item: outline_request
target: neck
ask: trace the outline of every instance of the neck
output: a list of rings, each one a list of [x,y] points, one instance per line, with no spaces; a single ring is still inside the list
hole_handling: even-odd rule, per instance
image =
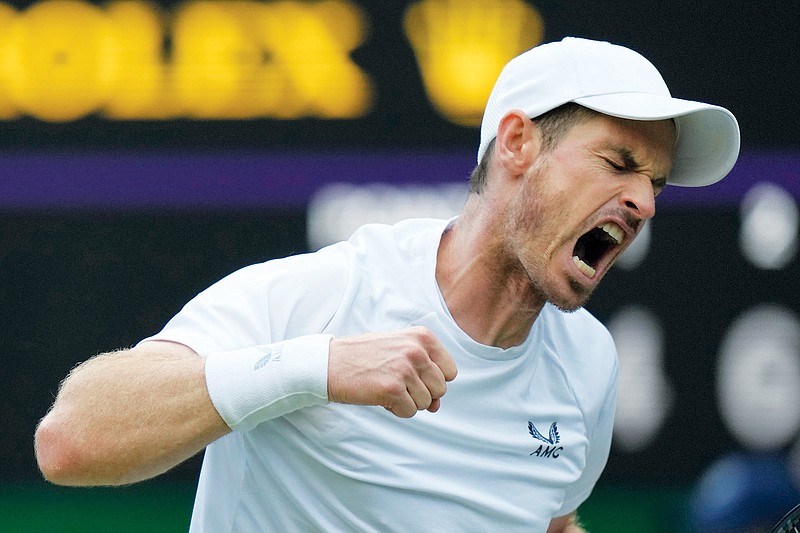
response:
[[[524,270],[503,248],[501,240],[495,238],[495,233],[502,230],[502,221],[483,219],[479,214],[493,211],[484,209],[472,209],[470,203],[481,202],[480,198],[472,197],[464,213],[442,237],[437,256],[436,278],[445,302],[451,314],[460,328],[476,341],[488,345],[507,348],[521,344],[525,340],[545,301],[536,291]]]

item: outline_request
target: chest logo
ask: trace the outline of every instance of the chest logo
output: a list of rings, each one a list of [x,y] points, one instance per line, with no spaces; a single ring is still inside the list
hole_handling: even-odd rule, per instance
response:
[[[532,422],[528,421],[528,428],[530,435],[535,439],[545,443],[540,445],[536,450],[530,453],[531,456],[536,455],[537,457],[554,458],[558,458],[563,447],[558,445],[560,441],[560,436],[558,431],[557,422],[553,422],[550,427],[548,436],[544,436],[535,426]]]
[[[559,444],[560,438],[557,426],[557,422],[553,422],[551,426],[549,432],[549,437],[545,437],[542,433],[540,433],[533,423],[529,421],[528,424],[529,433],[536,439],[552,445]]]

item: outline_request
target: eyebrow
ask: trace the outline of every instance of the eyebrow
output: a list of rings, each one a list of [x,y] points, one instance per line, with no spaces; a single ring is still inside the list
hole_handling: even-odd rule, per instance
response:
[[[612,149],[622,160],[623,165],[626,170],[638,170],[641,166],[636,159],[630,149],[622,147],[612,148]]]
[[[627,171],[635,171],[641,168],[641,166],[630,149],[623,147],[615,147],[610,149],[615,152],[622,160],[623,166]],[[666,175],[658,176],[653,178],[652,182],[658,186],[662,186],[666,185],[668,179]]]

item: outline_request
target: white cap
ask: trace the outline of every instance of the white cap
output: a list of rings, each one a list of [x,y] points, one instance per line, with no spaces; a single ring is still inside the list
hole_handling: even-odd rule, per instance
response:
[[[704,103],[673,98],[659,72],[647,59],[630,49],[608,43],[567,36],[563,41],[540,45],[512,59],[503,69],[489,97],[481,127],[481,141],[477,156],[479,163],[489,143],[496,137],[500,120],[511,109],[520,109],[533,119],[565,103],[572,102],[610,116],[636,120],[675,119],[678,133],[677,146],[668,183],[684,186],[701,186],[713,184],[725,177],[733,167],[739,154],[740,136],[738,124],[732,113],[724,108]]]

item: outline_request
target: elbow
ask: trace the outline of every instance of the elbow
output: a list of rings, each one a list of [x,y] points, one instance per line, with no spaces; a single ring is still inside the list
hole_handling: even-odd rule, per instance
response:
[[[34,443],[35,454],[38,467],[44,478],[55,485],[75,486],[88,485],[81,475],[84,471],[81,465],[83,456],[73,437],[58,424],[49,417],[45,417],[40,423],[35,432]]]
[[[42,420],[36,429],[34,437],[34,449],[38,467],[44,479],[56,485],[79,487],[100,486],[117,486],[131,483],[145,478],[136,478],[135,473],[116,460],[119,454],[117,449],[110,449],[95,438],[88,438],[84,432],[74,428],[79,425],[74,421],[60,420],[51,413]]]

